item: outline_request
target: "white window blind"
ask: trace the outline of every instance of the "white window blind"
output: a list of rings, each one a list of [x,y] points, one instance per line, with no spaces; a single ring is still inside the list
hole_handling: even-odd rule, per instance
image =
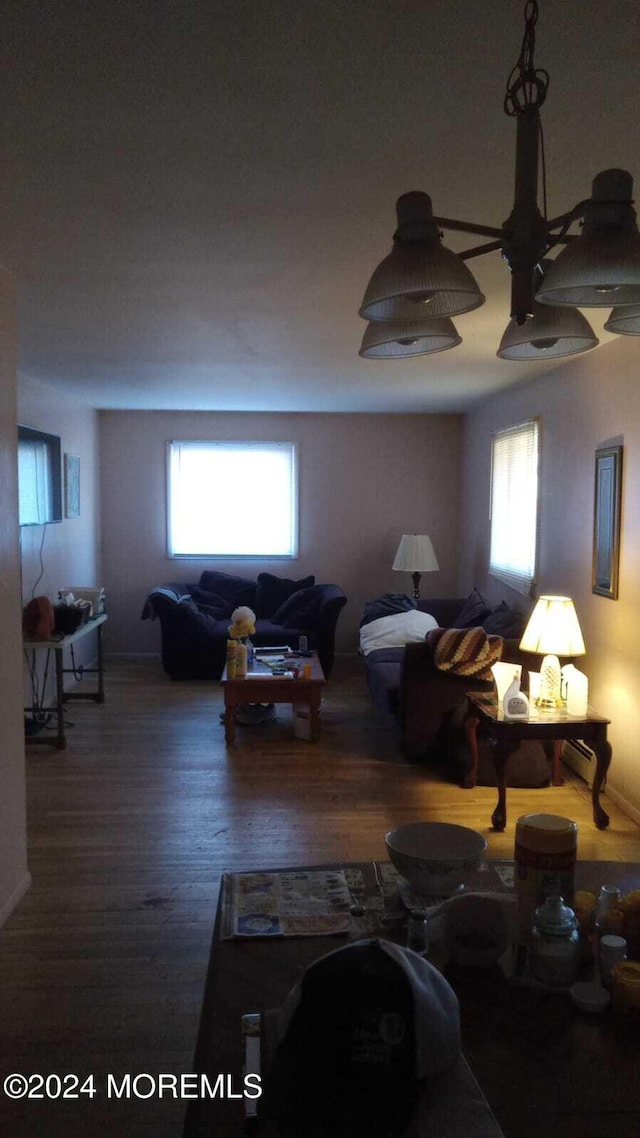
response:
[[[492,439],[490,573],[523,594],[530,594],[535,577],[537,548],[539,479],[539,422],[533,420],[496,433]]]
[[[18,445],[19,525],[43,524],[52,520],[52,491],[48,450],[44,441],[29,441],[21,439]]]
[[[293,557],[297,555],[297,475],[296,444],[287,442],[172,441],[168,445],[168,552],[171,557],[205,556],[248,557]]]

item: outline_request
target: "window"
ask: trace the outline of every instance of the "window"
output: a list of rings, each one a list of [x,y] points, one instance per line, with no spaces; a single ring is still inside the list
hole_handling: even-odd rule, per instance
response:
[[[538,515],[539,423],[535,420],[496,433],[492,439],[490,573],[521,593],[530,594],[534,580],[536,564]]]
[[[168,444],[168,553],[174,557],[204,556],[247,557],[295,557],[297,553],[297,468],[295,443],[245,442],[173,441]]]
[[[19,425],[18,430],[18,466],[19,526],[42,524],[62,520],[61,467],[61,445],[59,437]]]

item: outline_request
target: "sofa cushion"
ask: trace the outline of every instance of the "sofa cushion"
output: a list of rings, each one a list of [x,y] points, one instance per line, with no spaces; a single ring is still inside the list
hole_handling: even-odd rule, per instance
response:
[[[491,606],[484,596],[480,592],[477,588],[474,588],[467,598],[462,608],[453,623],[453,627],[460,629],[477,627],[481,626],[484,619],[488,617],[491,612]]]
[[[488,633],[498,635],[510,639],[521,638],[525,625],[525,618],[522,612],[512,609],[504,601],[481,621],[481,627]]]
[[[429,614],[413,609],[377,619],[360,628],[360,649],[365,656],[377,649],[402,647],[410,642],[423,641],[429,632],[438,628],[435,618]]]
[[[271,617],[288,598],[295,592],[315,586],[315,577],[311,575],[297,581],[280,577],[265,572],[258,575],[255,597],[255,613],[257,618],[264,618]]]
[[[364,614],[360,623],[360,627],[380,618],[402,612],[418,609],[418,600],[403,593],[386,593],[370,601],[366,601],[364,607]]]
[[[199,585],[200,589],[212,594],[227,603],[230,615],[234,608],[244,605],[253,607],[256,590],[256,581],[216,571],[203,571],[200,578]]]
[[[436,629],[428,634],[427,641],[433,652],[434,661],[439,670],[488,681],[492,679],[491,666],[500,660],[504,643],[501,637],[489,635],[480,627],[469,629]]]
[[[218,619],[230,619],[232,608],[227,600],[217,594],[201,588],[198,586],[193,586],[191,590],[191,597],[200,610]]]
[[[314,586],[296,591],[290,595],[276,611],[271,618],[273,622],[281,625],[285,628],[314,628],[317,624],[324,597],[324,585],[315,585]]]

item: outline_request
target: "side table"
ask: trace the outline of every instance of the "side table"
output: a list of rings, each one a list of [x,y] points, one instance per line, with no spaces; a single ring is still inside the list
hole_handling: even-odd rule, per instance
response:
[[[100,703],[104,703],[104,669],[102,635],[102,627],[107,620],[107,614],[100,614],[83,624],[74,632],[55,640],[24,640],[24,652],[45,649],[54,653],[55,667],[56,701],[55,708],[48,709],[56,718],[56,736],[31,736],[24,741],[28,744],[48,744],[63,750],[66,746],[66,739],[64,717],[64,704],[70,700],[81,699],[90,699]],[[90,633],[97,631],[97,666],[94,668],[82,667],[82,677],[91,674],[97,675],[97,690],[88,692],[64,691],[64,674],[75,673],[75,668],[64,668],[63,654],[65,650]],[[33,712],[37,709],[32,706],[24,708],[25,712]]]
[[[488,692],[468,692],[465,727],[472,763],[466,786],[475,786],[478,762],[477,731],[479,723],[485,728],[493,745],[492,751],[498,788],[498,802],[492,816],[493,829],[501,833],[505,828],[507,819],[506,804],[506,770],[509,757],[526,738],[553,745],[552,781],[555,786],[561,784],[560,745],[563,740],[574,738],[584,741],[595,753],[597,762],[592,791],[594,825],[599,829],[606,829],[609,823],[609,816],[600,804],[599,797],[611,760],[611,746],[607,739],[607,726],[611,721],[588,709],[586,716],[572,716],[562,709],[542,713],[533,708],[527,720],[508,719],[499,711],[495,694]]]

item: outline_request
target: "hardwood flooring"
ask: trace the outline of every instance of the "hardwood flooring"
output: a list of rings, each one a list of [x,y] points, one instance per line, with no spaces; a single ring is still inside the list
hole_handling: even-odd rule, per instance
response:
[[[0,1091],[0,1133],[15,1138],[41,1133],[68,1138],[172,1138],[180,1134],[185,1103],[168,1099],[106,1099],[107,1075],[190,1071],[220,876],[223,871],[384,857],[384,832],[398,823],[420,819],[455,821],[483,831],[493,856],[511,856],[515,818],[530,810],[544,810],[573,817],[579,824],[579,857],[604,860],[640,860],[640,829],[605,797],[612,824],[606,833],[593,829],[588,787],[574,778],[561,787],[508,792],[509,824],[504,835],[492,834],[488,827],[497,792],[491,788],[463,789],[439,780],[432,771],[402,762],[391,734],[374,715],[358,661],[339,660],[323,704],[321,743],[314,745],[292,738],[290,707],[279,706],[275,723],[238,729],[234,748],[226,751],[219,715],[223,703],[219,685],[170,683],[155,660],[107,663],[105,704],[71,703],[67,751],[38,747],[27,751],[30,889],[0,933],[0,1064],[3,1077],[10,1072],[96,1075],[94,1099],[10,1102]]]

